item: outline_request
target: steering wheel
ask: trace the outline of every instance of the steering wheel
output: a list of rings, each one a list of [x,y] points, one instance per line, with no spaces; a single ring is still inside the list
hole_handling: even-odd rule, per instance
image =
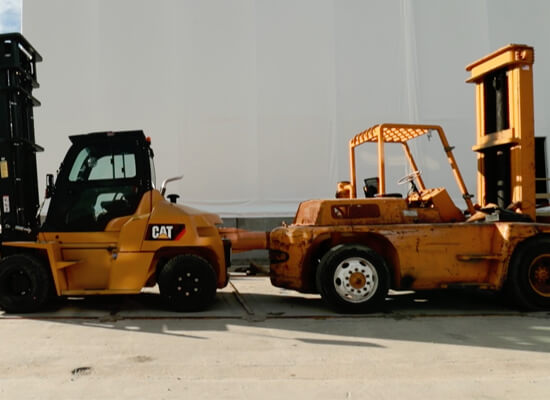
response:
[[[414,180],[415,179],[421,175],[421,171],[420,170],[416,170],[406,175],[400,179],[399,179],[397,183],[401,185],[402,184],[408,183],[412,183]]]

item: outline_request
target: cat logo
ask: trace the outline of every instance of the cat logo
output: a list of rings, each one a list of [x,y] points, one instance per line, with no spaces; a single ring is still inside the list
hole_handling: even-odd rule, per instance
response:
[[[149,225],[146,240],[179,240],[185,233],[185,225],[181,224],[177,224],[175,225]]]

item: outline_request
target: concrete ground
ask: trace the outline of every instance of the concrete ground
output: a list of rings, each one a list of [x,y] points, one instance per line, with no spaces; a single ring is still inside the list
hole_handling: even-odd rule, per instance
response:
[[[402,293],[390,296],[384,310],[377,314],[354,316],[339,315],[328,310],[317,296],[309,296],[271,287],[266,277],[233,276],[231,285],[218,293],[216,302],[207,312],[183,314],[164,311],[155,293],[144,293],[138,296],[102,297],[67,300],[51,311],[28,315],[0,315],[0,399],[279,399],[283,398],[326,399],[550,399],[550,312],[523,313],[503,307],[498,298],[487,293],[467,292]]]

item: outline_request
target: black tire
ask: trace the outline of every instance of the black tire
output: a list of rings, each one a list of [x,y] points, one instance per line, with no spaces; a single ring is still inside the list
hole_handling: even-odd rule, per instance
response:
[[[506,290],[507,294],[511,297],[515,304],[524,309],[535,310],[550,309],[550,237],[539,237],[528,241],[519,245],[512,258],[507,275]]]
[[[38,258],[34,256],[26,254],[16,254],[5,258],[0,261],[0,306],[6,313],[25,313],[40,311],[54,295],[54,289],[50,270],[44,262]]]
[[[204,309],[210,305],[215,296],[217,284],[217,278],[214,270],[210,263],[200,256],[190,255],[179,255],[172,258],[166,263],[160,272],[158,278],[158,282],[161,295],[170,308],[176,311],[198,311]]]
[[[389,289],[389,272],[384,259],[371,249],[365,246],[353,244],[338,245],[329,250],[322,258],[318,267],[316,275],[317,287],[324,301],[337,311],[347,313],[364,313],[376,311],[384,301]]]

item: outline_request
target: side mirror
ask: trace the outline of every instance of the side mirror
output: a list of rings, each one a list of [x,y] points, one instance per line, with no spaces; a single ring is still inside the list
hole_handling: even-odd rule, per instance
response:
[[[47,199],[52,197],[54,192],[54,178],[53,174],[47,174],[46,177],[46,187],[45,198]]]

